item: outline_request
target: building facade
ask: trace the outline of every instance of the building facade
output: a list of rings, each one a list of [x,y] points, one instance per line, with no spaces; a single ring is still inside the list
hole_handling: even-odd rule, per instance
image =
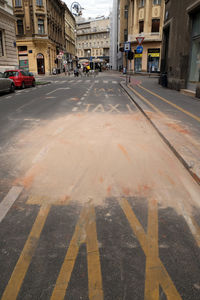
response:
[[[5,70],[14,69],[18,66],[17,53],[16,48],[16,44],[15,23],[15,19],[13,13],[13,11],[12,0],[0,0],[0,72],[4,72]]]
[[[69,70],[74,68],[76,64],[76,22],[74,17],[66,5],[65,7],[65,43],[66,43],[65,47],[64,66]]]
[[[160,71],[162,41],[162,37],[164,18],[165,0],[129,0],[128,17],[128,37],[127,41],[131,42],[131,48],[135,55],[134,59],[131,63],[130,68],[136,72],[155,72]],[[142,54],[137,52],[136,49],[138,45],[137,38],[142,36],[143,40],[142,44],[143,50]]]
[[[124,43],[128,41],[128,24],[129,18],[128,20],[129,4],[130,4],[128,0],[119,0],[119,18],[120,22],[119,31],[119,47],[118,58],[119,70],[121,70],[124,68],[122,67],[127,67],[127,62],[125,53],[123,52],[124,50]]]
[[[18,50],[19,66],[22,69],[28,70],[36,74],[51,74],[53,69],[56,68],[61,72],[63,68],[63,61],[62,59],[65,47],[65,5],[59,0],[13,0],[14,12],[16,19],[17,49]]]
[[[102,18],[97,18],[92,20],[82,21],[77,21],[77,54],[79,61],[84,60],[88,60],[91,62],[109,63],[110,47],[110,18],[100,17]]]
[[[176,90],[185,89],[195,90],[200,81],[200,0],[178,0],[174,1],[170,0],[165,0],[166,4],[164,28],[163,33],[163,42],[162,61],[161,72],[167,72],[168,78],[168,87]]]

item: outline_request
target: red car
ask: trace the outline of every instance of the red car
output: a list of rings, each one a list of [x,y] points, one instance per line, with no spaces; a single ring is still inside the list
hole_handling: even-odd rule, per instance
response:
[[[27,86],[32,86],[34,87],[36,83],[35,80],[34,75],[31,73],[26,71],[20,70],[9,70],[4,72],[4,77],[12,79],[15,85],[15,87],[19,87],[23,89],[24,88]]]

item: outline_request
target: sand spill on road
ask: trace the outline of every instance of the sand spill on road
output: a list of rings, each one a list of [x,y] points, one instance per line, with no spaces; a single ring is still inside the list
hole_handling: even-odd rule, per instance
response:
[[[183,202],[187,211],[191,205],[198,205],[200,191],[199,187],[194,181],[174,155],[163,142],[155,131],[140,113],[128,114],[105,114],[89,113],[87,114],[73,114],[66,117],[50,121],[23,136],[23,142],[27,146],[20,151],[21,162],[19,167],[24,169],[24,165],[31,164],[25,175],[17,179],[15,183],[24,185],[33,196],[38,196],[41,202],[62,203],[67,199],[82,204],[92,200],[95,205],[102,205],[107,197],[125,197],[141,196],[146,198],[155,197],[162,206],[175,208],[180,211]]]

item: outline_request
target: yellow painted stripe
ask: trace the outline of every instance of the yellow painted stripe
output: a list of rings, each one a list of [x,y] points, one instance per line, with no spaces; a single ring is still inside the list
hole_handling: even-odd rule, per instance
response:
[[[88,271],[88,277],[89,295],[89,299],[92,300],[102,300],[104,299],[103,295],[102,280],[101,270],[100,259],[96,227],[96,220],[95,211],[93,207],[91,207],[90,212],[90,218],[88,223],[87,224],[87,237],[86,241],[87,245],[87,249]]]
[[[78,222],[76,226],[74,234],[71,241],[57,280],[56,284],[51,297],[51,300],[61,300],[65,298],[66,291],[70,280],[71,276],[78,254],[81,244],[86,243],[87,245],[88,274],[89,284],[89,300],[103,300],[103,295],[102,282],[100,262],[97,238],[95,216],[95,212],[93,207],[83,209]]]
[[[198,246],[200,247],[200,228],[199,226],[196,222],[194,218],[192,216],[191,220],[194,227],[194,230],[192,232],[194,237],[196,241]]]
[[[148,257],[149,253],[152,254],[152,258],[150,258],[154,267],[154,271],[155,271],[154,275],[157,280],[162,287],[166,295],[168,300],[181,300],[181,297],[176,289],[173,282],[170,277],[160,259],[160,258],[155,255],[158,250],[153,251],[149,249],[148,241],[153,233],[157,225],[156,222],[156,210],[149,213],[149,218],[153,216],[154,228],[153,230],[148,229],[148,233],[150,236],[146,235],[142,226],[135,215],[130,205],[127,200],[124,198],[119,201],[121,207],[125,214],[134,233],[138,239],[143,250],[146,256],[146,261],[148,261]],[[146,297],[145,300],[153,300],[159,298],[153,298],[154,294],[157,296],[157,292],[152,291],[149,298]],[[155,239],[153,243],[155,248],[157,241],[157,233],[155,232],[156,236],[153,238]]]
[[[31,231],[23,249],[9,281],[1,299],[4,300],[15,300],[17,297],[20,289],[33,256],[37,247],[40,236],[43,228],[50,209],[50,206],[42,206],[35,221]]]
[[[85,222],[85,211],[83,210],[81,214],[78,222],[76,226],[74,234],[72,238],[63,263],[58,277],[56,283],[56,284],[51,297],[51,300],[59,300],[64,299],[66,292],[71,276],[79,250],[80,246],[85,240],[84,231],[83,233]]]
[[[157,277],[157,269],[156,269],[158,265],[157,259],[159,255],[158,240],[158,214],[157,203],[154,199],[150,199],[148,203],[148,220],[147,239],[147,243],[146,264],[146,270],[145,291],[145,295],[144,299],[147,300],[159,300],[159,281]]]
[[[177,105],[164,98],[157,94],[147,89],[140,85],[138,85],[140,88],[155,96],[161,100],[165,102],[174,107],[180,111],[191,117],[197,121],[200,122],[200,117],[197,116],[189,112]]]
[[[138,92],[132,87],[129,85],[128,87],[140,98],[145,102],[155,111],[159,114],[161,115],[165,115],[163,114],[162,113],[155,105],[154,105],[147,99]]]

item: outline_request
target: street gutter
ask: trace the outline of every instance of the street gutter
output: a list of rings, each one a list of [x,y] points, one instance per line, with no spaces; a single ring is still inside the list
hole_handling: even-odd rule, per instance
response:
[[[159,135],[165,143],[175,155],[182,164],[184,167],[190,174],[196,182],[196,183],[200,185],[200,179],[198,175],[192,171],[190,167],[186,161],[178,152],[175,148],[170,142],[163,134],[151,119],[145,112],[137,102],[134,97],[135,96],[133,92],[130,90],[128,86],[126,86],[125,82],[120,82],[120,85],[123,89],[128,95],[137,107],[139,109],[149,122]]]

